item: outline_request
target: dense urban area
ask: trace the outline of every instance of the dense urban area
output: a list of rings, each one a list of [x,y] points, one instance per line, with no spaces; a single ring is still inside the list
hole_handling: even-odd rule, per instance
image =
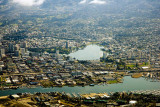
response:
[[[103,82],[108,83],[112,83],[122,82],[121,79],[126,75],[132,75],[132,77],[140,77],[142,76],[147,78],[160,79],[160,73],[157,71],[160,69],[159,56],[158,41],[152,39],[153,43],[152,42],[153,47],[148,49],[149,45],[151,47],[149,42],[148,42],[143,39],[145,45],[144,49],[139,49],[138,46],[142,43],[141,41],[137,47],[136,41],[140,41],[142,40],[132,40],[131,38],[124,43],[111,38],[107,41],[105,45],[102,43],[96,43],[105,47],[101,50],[103,50],[103,56],[98,60],[78,60],[69,56],[69,55],[62,53],[71,52],[83,47],[84,48],[87,44],[91,44],[93,42],[88,42],[84,41],[78,42],[71,40],[58,40],[54,38],[48,37],[44,37],[40,39],[34,38],[26,40],[16,41],[12,42],[7,40],[1,40],[1,59],[0,63],[1,77],[1,89],[8,88],[15,88],[19,86],[41,85],[45,87],[49,86],[78,85],[85,85],[101,83]]]
[[[143,78],[152,82],[160,82],[160,14],[156,14],[160,11],[160,2],[157,0],[154,1],[150,0],[134,0],[127,0],[122,2],[115,0],[106,2],[104,1],[98,2],[102,4],[95,5],[99,0],[88,1],[82,0],[83,1],[70,0],[66,1],[62,0],[53,0],[54,4],[50,0],[46,0],[43,4],[31,8],[15,4],[8,0],[1,0],[0,3],[0,92],[8,90],[14,90],[26,88],[31,89],[37,87],[47,88],[62,87],[87,87],[85,86],[94,87],[98,85],[108,86],[110,84],[120,84],[124,82],[124,78],[128,76],[135,79],[139,78]],[[78,93],[54,92],[36,92],[32,93],[24,92],[15,93],[11,95],[4,96],[0,95],[0,107],[63,107],[156,107],[160,106],[160,90],[136,90],[132,91],[95,93],[88,93],[84,94]],[[70,54],[84,49],[91,45],[95,45],[100,47],[103,54],[99,59],[93,60],[80,60],[70,55]]]
[[[119,40],[114,38],[109,37],[105,42],[81,41],[70,40],[62,39],[61,40],[54,38],[50,37],[35,38],[30,38],[13,41],[9,40],[1,39],[1,59],[0,63],[1,77],[1,85],[0,89],[3,90],[14,89],[26,87],[31,88],[41,86],[45,88],[48,87],[79,86],[84,86],[88,85],[92,87],[97,84],[105,84],[103,85],[119,83],[123,82],[123,76],[130,76],[133,78],[137,78],[142,77],[150,79],[154,81],[160,81],[160,73],[158,72],[160,68],[159,57],[158,41],[156,38],[152,38],[150,42],[146,39],[150,39],[150,37],[146,38],[142,40],[140,37],[132,38],[123,37]],[[99,94],[91,93],[91,95],[75,94],[71,95],[68,93],[60,93],[56,92],[42,93],[36,93],[35,95],[28,93],[19,93],[12,95],[0,98],[0,102],[6,102],[2,105],[7,106],[13,105],[14,106],[46,106],[92,106],[118,106],[122,105],[131,106],[147,106],[145,105],[155,106],[159,104],[159,91],[145,91],[147,92],[113,93],[104,93]],[[94,44],[102,46],[103,56],[98,60],[80,60],[70,57],[68,54],[84,48],[89,44]],[[145,47],[140,45],[145,44]],[[23,101],[25,103],[19,103]],[[131,94],[133,96],[130,98]]]

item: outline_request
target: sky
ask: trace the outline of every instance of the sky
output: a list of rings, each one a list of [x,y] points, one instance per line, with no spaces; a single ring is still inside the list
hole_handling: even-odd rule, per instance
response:
[[[14,3],[24,6],[37,6],[41,5],[46,1],[44,0],[13,0]],[[102,4],[106,4],[106,1],[102,0],[83,0],[78,3],[80,4],[97,4],[101,5]]]
[[[100,0],[92,0],[94,1],[90,1],[89,4],[106,4],[106,1]]]
[[[30,6],[39,5],[43,4],[45,0],[13,0],[14,3],[24,6]]]

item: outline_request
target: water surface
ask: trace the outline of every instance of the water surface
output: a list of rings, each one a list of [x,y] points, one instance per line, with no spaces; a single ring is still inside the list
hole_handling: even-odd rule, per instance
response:
[[[79,50],[70,54],[68,55],[71,56],[73,58],[75,58],[79,60],[99,60],[100,58],[101,56],[102,58],[103,52],[102,50],[101,52],[101,48],[103,48],[97,45],[89,45],[84,48],[85,49]]]
[[[128,76],[124,77],[123,83],[113,84],[103,85],[87,86],[83,87],[79,86],[71,87],[66,86],[62,87],[45,88],[40,87],[32,88],[25,88],[14,90],[6,90],[0,91],[0,96],[8,95],[18,93],[23,93],[28,92],[32,93],[37,92],[59,92],[74,93],[78,93],[82,94],[87,93],[99,93],[108,92],[106,93],[113,92],[119,92],[126,91],[143,90],[156,90],[160,89],[160,82],[149,82],[152,80],[147,80],[144,78],[139,78],[135,79],[130,77],[131,76]]]

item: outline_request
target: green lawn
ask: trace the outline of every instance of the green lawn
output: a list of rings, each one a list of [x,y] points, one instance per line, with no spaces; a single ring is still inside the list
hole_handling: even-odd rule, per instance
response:
[[[133,64],[129,64],[131,65],[126,65],[126,67],[135,67],[135,65]]]
[[[118,82],[117,80],[112,80],[107,82],[109,84],[119,83]]]

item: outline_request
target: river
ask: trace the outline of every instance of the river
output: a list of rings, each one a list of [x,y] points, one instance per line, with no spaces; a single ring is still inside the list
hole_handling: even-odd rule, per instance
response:
[[[86,93],[95,93],[112,92],[119,92],[126,91],[143,90],[156,90],[160,89],[160,82],[149,82],[152,80],[147,80],[144,78],[132,78],[129,76],[125,76],[123,82],[124,83],[113,84],[103,85],[87,86],[83,87],[79,86],[70,87],[66,86],[62,87],[44,88],[43,87],[29,88],[21,88],[14,90],[4,90],[0,91],[0,96],[2,96],[18,93],[23,93],[28,92],[32,93],[37,92],[58,92],[75,93],[83,94]]]

